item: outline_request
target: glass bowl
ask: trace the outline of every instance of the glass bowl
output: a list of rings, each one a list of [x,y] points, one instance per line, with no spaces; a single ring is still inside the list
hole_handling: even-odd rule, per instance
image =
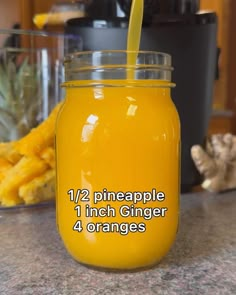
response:
[[[82,41],[80,37],[75,35],[68,35],[38,31],[12,30],[0,29],[0,208],[19,206],[32,205],[53,200],[55,195],[54,188],[55,171],[54,144],[54,125],[59,107],[56,107],[63,98],[63,90],[59,85],[64,82],[64,68],[63,61],[65,55],[82,49]]]

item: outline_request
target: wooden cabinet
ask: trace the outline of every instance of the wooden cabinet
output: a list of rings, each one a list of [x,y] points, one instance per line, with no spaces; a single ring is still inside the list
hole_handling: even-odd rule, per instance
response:
[[[216,12],[218,17],[218,47],[220,48],[219,69],[219,79],[215,81],[213,103],[213,114],[209,128],[209,133],[224,133],[229,132],[236,133],[236,120],[235,113],[236,109],[235,105],[236,93],[236,84],[234,80],[236,73],[236,65],[235,58],[236,46],[235,33],[234,31],[236,27],[236,0],[201,0],[201,10],[211,10]]]
[[[20,0],[11,0],[10,5],[6,5],[6,1],[2,0],[0,0],[0,9],[1,13],[0,24],[0,28],[11,28],[15,23],[19,23],[21,21],[21,17],[19,12],[20,10]]]
[[[218,114],[213,115],[210,122],[209,127],[208,133],[209,135],[216,134],[224,134],[230,132],[232,132],[232,116],[230,112],[224,112],[226,113],[222,115]]]
[[[229,38],[229,26],[230,16],[229,18],[230,10],[230,0],[201,0],[201,10],[211,10],[217,12],[218,22],[218,31],[217,40],[218,46],[220,50],[220,56],[218,65],[219,69],[219,78],[215,81],[214,90],[214,98],[213,105],[214,109],[227,109],[228,86],[227,88],[228,75],[228,71],[229,55],[228,56],[229,44],[228,40]]]

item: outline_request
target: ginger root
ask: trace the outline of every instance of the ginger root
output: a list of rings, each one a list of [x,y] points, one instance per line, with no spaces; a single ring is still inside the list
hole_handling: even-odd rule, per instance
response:
[[[205,151],[200,145],[194,145],[191,149],[191,155],[197,169],[203,175],[204,179],[202,186],[205,189],[211,192],[221,192],[227,190],[236,188],[236,137],[231,134],[217,134],[212,136],[207,140],[206,149]]]

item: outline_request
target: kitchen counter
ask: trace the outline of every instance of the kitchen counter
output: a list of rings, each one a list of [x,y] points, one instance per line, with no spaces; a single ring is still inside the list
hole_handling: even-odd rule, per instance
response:
[[[92,295],[169,295],[178,294],[182,295],[201,294],[213,295],[236,294],[236,191],[218,195],[211,195],[204,192],[202,193],[186,194],[181,196],[181,213],[178,237],[171,251],[156,267],[144,271],[129,273],[107,273],[87,268],[74,261],[67,253],[56,230],[55,217],[55,209],[53,205],[45,207],[10,210],[0,210],[0,295],[38,295],[71,295],[75,294]]]

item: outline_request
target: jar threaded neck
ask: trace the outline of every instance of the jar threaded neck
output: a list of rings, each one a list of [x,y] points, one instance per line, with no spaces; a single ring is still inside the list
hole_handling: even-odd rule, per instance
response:
[[[68,55],[65,59],[64,66],[65,64],[65,73],[66,81],[85,80],[94,80],[98,81],[111,80],[153,80],[171,82],[171,73],[173,69],[171,65],[171,56],[167,54],[158,52],[148,51],[141,51],[137,52],[133,51],[128,52],[123,50],[113,51],[106,50],[108,51],[97,51],[79,52]],[[129,60],[134,60],[136,63],[130,63]]]

